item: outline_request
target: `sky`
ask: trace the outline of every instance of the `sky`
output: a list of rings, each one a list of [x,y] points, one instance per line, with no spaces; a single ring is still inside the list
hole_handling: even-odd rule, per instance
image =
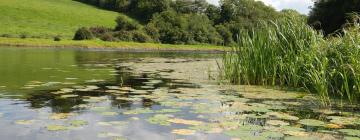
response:
[[[276,9],[278,10],[287,9],[292,9],[296,10],[301,13],[304,14],[308,14],[310,9],[309,10],[309,6],[312,6],[313,3],[312,0],[261,0],[259,1],[263,1],[265,4],[270,5]],[[218,5],[219,0],[208,0],[209,2],[213,4]]]

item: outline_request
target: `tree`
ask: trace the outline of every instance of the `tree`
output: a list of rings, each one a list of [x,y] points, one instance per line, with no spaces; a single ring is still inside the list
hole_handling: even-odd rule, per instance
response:
[[[347,20],[351,20],[351,16],[350,15],[354,13],[360,14],[360,1],[358,0],[316,0],[313,6],[309,15],[308,22],[313,27],[318,30],[322,30],[326,36],[333,33],[337,33],[347,21]]]

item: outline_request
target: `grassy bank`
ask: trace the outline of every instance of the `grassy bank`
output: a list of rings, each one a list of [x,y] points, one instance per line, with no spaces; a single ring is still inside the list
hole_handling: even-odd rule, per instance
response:
[[[59,35],[63,38],[72,38],[75,32],[79,27],[86,26],[86,27],[93,26],[102,26],[114,28],[116,24],[115,20],[119,13],[98,9],[98,8],[81,3],[71,0],[0,0],[0,36],[8,36],[15,37],[24,36],[31,37],[52,38]]]
[[[174,51],[207,51],[211,52],[228,50],[228,48],[222,46],[200,45],[175,45],[163,44],[147,43],[125,42],[109,42],[98,40],[92,40],[76,41],[70,40],[54,41],[50,39],[45,39],[29,38],[25,39],[17,38],[6,38],[0,37],[0,46],[7,46],[30,47],[58,47],[69,48],[73,47],[82,48],[98,48],[111,49],[134,50],[144,51],[148,50],[151,51],[155,50]]]
[[[262,28],[257,30],[252,33],[245,33],[241,36],[238,45],[234,47],[232,52],[224,56],[223,77],[234,84],[265,85],[300,88],[319,95],[325,105],[330,105],[331,101],[330,97],[346,99],[352,103],[360,101],[360,34],[360,25],[356,22],[346,29],[343,36],[333,37],[324,39],[322,35],[316,32],[303,21],[295,19],[289,19],[289,20],[266,24]]]

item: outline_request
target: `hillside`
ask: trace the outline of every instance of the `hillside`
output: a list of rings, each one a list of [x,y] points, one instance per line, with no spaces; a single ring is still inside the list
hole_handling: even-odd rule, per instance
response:
[[[115,20],[119,13],[98,9],[98,8],[81,3],[71,0],[0,0],[0,36],[7,36],[18,37],[21,35],[25,35],[29,37],[54,38],[52,37],[59,35],[63,38],[72,38],[76,29],[82,26],[98,26],[115,27]]]

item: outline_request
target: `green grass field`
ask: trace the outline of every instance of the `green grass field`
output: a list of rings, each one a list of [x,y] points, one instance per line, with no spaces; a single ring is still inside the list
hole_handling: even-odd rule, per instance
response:
[[[69,39],[72,38],[77,28],[84,26],[98,26],[115,27],[115,20],[119,13],[98,9],[94,7],[71,0],[0,0],[0,36],[4,36],[18,37],[23,34],[28,37],[45,38],[52,38],[55,36],[59,35],[63,38]]]

